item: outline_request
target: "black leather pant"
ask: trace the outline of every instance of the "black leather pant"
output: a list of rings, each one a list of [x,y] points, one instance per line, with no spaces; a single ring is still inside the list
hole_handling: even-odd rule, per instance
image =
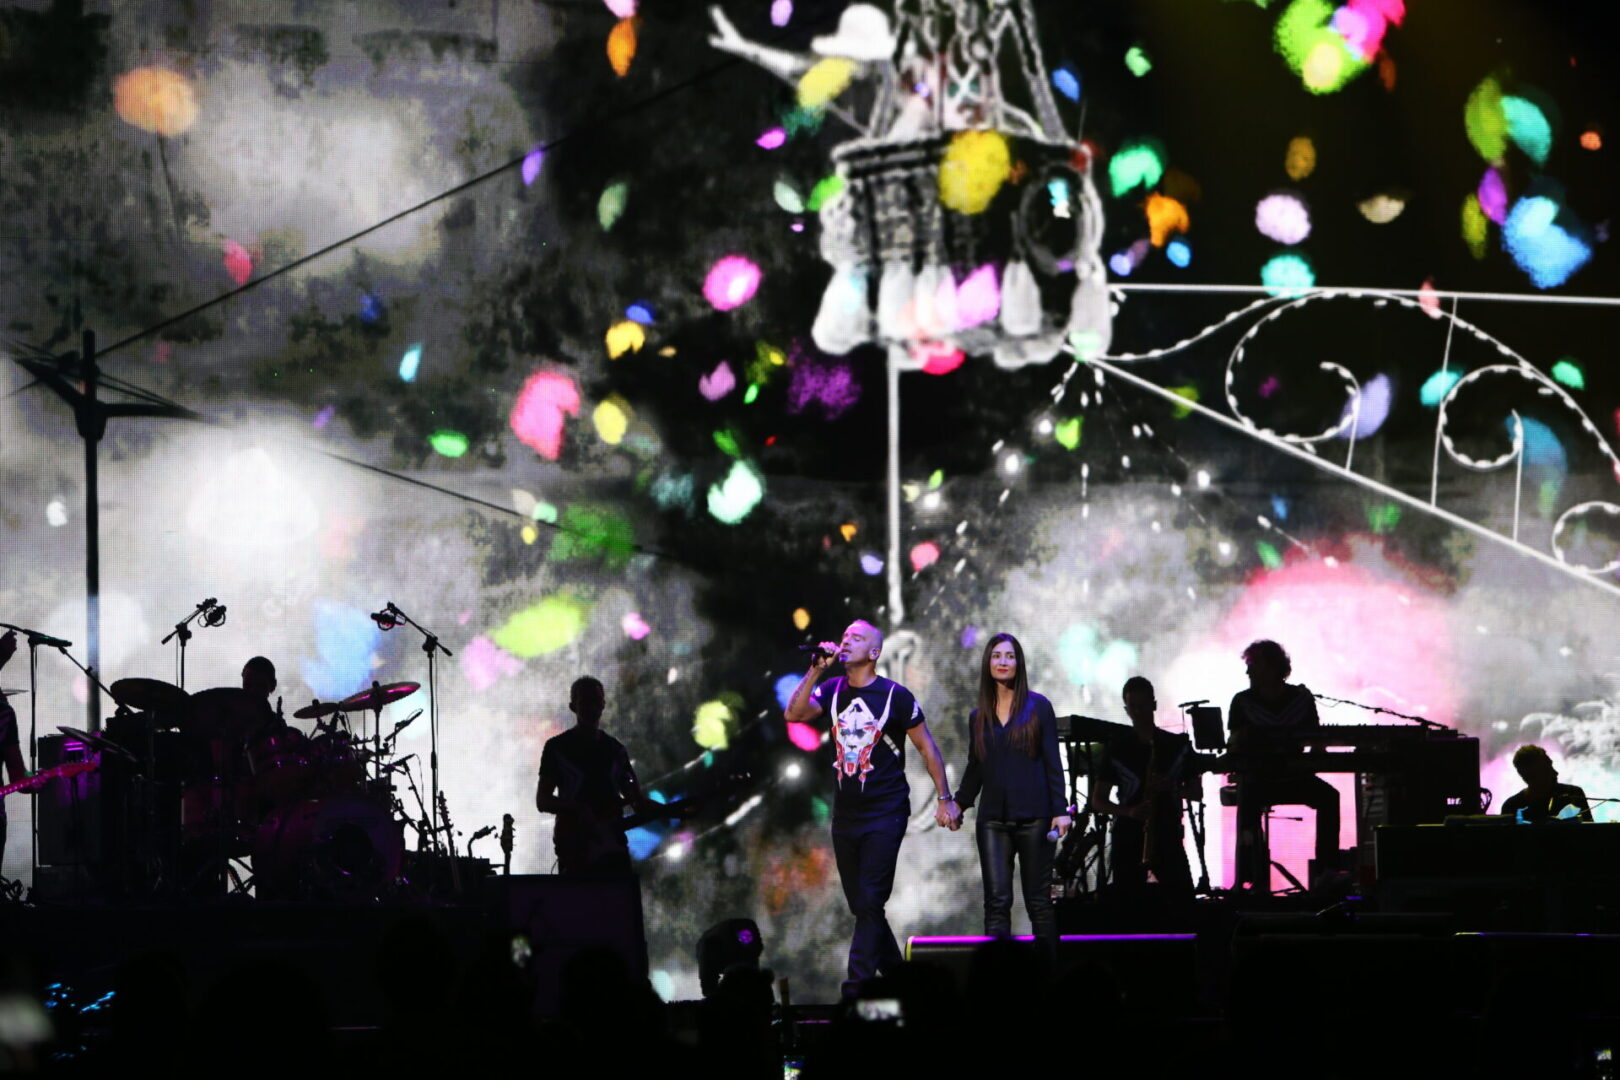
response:
[[[1047,838],[1051,819],[1043,818],[1006,821],[979,818],[976,824],[976,839],[980,857],[984,888],[985,934],[995,937],[1011,936],[1012,876],[1015,857],[1018,863],[1023,897],[1038,945],[1049,962],[1056,960],[1057,936],[1055,916],[1050,897],[1051,867],[1056,845]]]

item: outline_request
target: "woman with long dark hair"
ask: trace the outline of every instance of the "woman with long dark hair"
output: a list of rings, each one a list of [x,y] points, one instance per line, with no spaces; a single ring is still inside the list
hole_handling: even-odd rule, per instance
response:
[[[962,811],[978,804],[975,830],[984,884],[985,933],[1001,938],[1011,934],[1012,877],[1015,858],[1019,866],[1023,897],[1037,941],[1049,963],[1056,960],[1057,932],[1050,896],[1051,863],[1056,845],[1048,833],[1066,834],[1071,822],[1066,805],[1054,710],[1047,698],[1030,690],[1022,646],[1012,634],[999,632],[988,642],[982,657],[977,706],[969,715],[970,755],[956,799]]]

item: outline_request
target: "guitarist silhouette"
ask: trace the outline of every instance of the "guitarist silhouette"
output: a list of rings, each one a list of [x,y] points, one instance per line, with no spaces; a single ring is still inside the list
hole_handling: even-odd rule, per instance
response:
[[[632,872],[627,840],[623,826],[623,810],[627,804],[642,814],[656,814],[661,807],[643,794],[624,746],[601,730],[600,723],[605,706],[605,692],[600,680],[585,675],[571,685],[569,707],[576,717],[576,726],[548,740],[542,754],[536,800],[537,810],[557,816],[553,837],[559,873],[566,875],[624,876]]]

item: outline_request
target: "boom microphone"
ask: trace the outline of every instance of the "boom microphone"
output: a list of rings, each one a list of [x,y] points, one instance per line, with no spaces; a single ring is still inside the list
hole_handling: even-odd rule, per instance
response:
[[[375,612],[370,614],[370,619],[379,625],[382,630],[386,631],[394,628],[400,624],[392,612],[386,610],[382,612]]]

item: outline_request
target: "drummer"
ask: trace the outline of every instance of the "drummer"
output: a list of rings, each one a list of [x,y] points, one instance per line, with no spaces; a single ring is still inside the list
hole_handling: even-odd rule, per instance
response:
[[[241,673],[242,690],[252,699],[255,709],[262,703],[263,720],[254,726],[248,734],[249,741],[257,737],[286,727],[285,719],[280,715],[279,700],[275,709],[270,706],[270,695],[278,688],[275,665],[266,657],[254,656],[245,663]]]

